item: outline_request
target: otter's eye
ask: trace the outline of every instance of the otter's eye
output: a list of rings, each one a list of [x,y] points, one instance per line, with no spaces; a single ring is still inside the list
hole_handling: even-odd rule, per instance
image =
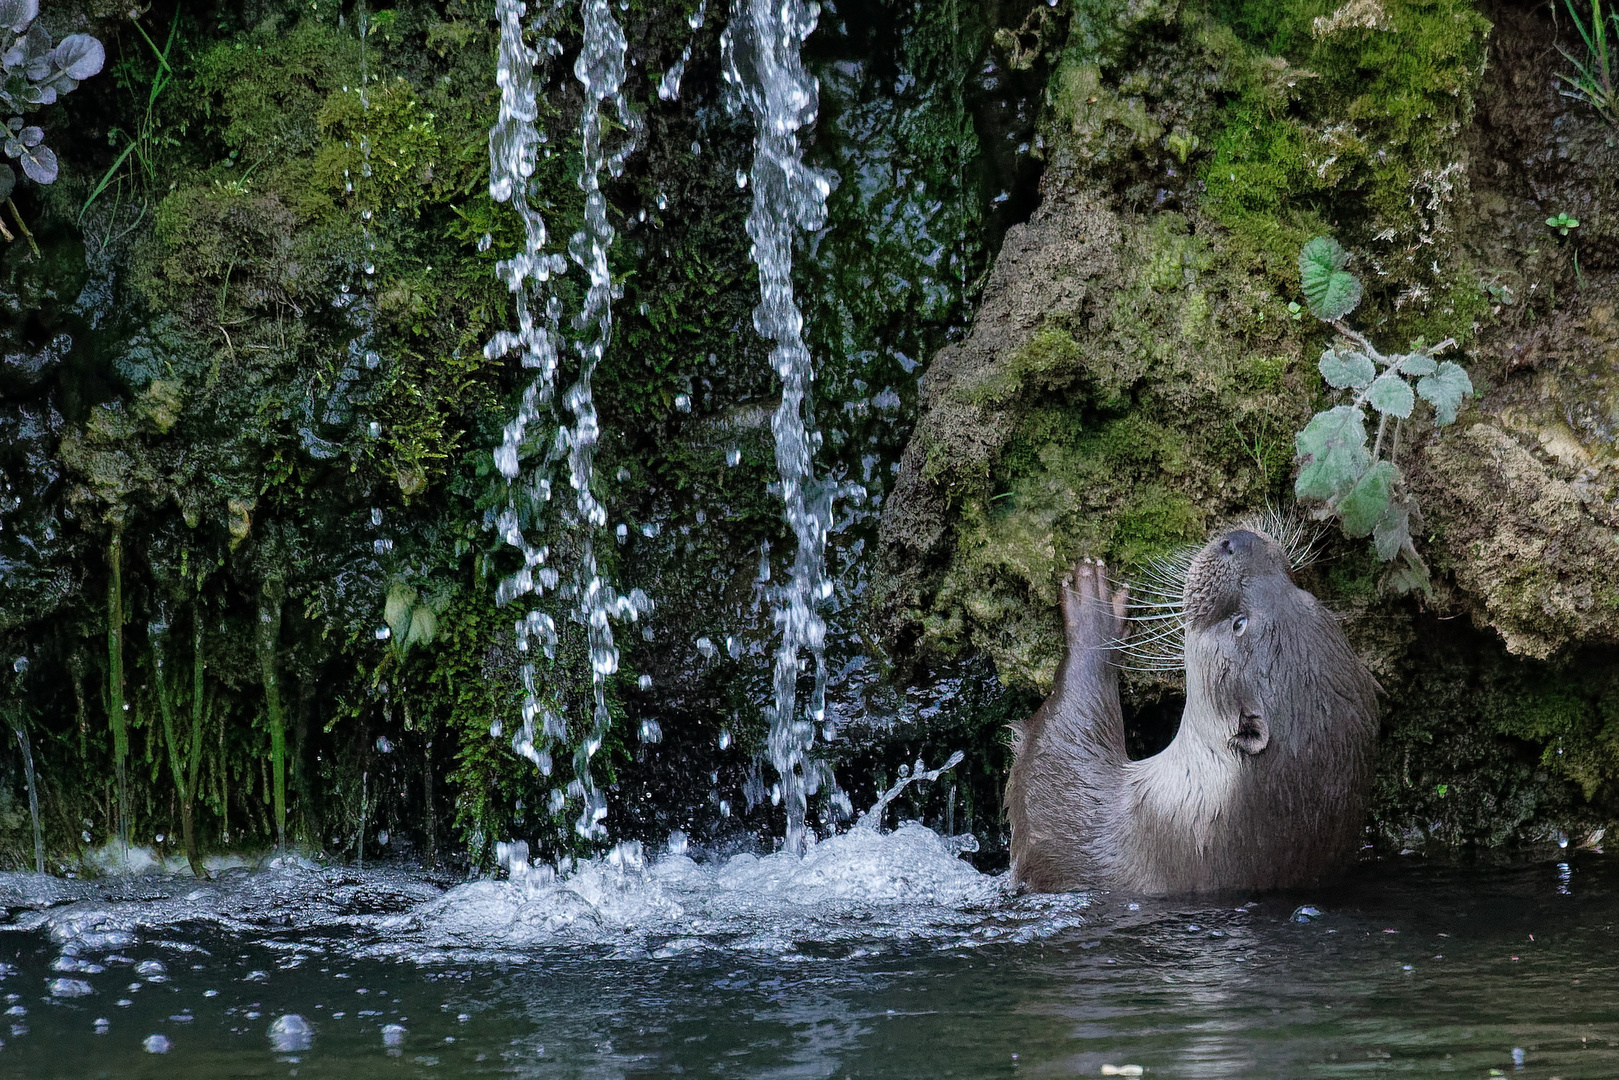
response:
[[[1232,631],[1235,636],[1242,636],[1245,632],[1247,625],[1247,618],[1243,615],[1237,615],[1232,622]]]

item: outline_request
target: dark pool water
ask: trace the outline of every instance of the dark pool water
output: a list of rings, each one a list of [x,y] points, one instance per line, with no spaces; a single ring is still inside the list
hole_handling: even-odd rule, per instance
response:
[[[873,922],[873,933],[802,934],[791,947],[729,947],[717,937],[687,952],[645,940],[540,947],[511,953],[409,946],[426,921],[380,924],[364,908],[406,910],[434,888],[344,879],[323,919],[292,917],[272,902],[244,900],[239,922],[186,921],[181,883],[120,886],[126,893],[14,902],[0,945],[9,1014],[1,1024],[0,1075],[8,1077],[233,1077],[556,1076],[875,1077],[1102,1076],[1136,1065],[1149,1077],[1505,1076],[1570,1079],[1619,1077],[1619,860],[1581,851],[1564,861],[1444,867],[1410,859],[1366,865],[1350,884],[1306,896],[1234,898],[1217,903],[1141,901],[1103,894],[1086,907],[1056,904],[1044,927],[1039,903],[1009,899],[962,909],[950,932],[893,945],[868,904],[825,910],[820,924]],[[273,1046],[271,1023],[288,1012],[305,1017],[312,1034]],[[1016,942],[981,932],[1018,906]],[[138,908],[146,914],[106,937],[107,913]],[[50,992],[55,978],[76,978],[91,991],[76,997]],[[1311,921],[1295,921],[1302,904],[1320,910]],[[172,920],[151,917],[167,903],[177,908]],[[166,1040],[167,1052],[149,1053],[152,1035]]]

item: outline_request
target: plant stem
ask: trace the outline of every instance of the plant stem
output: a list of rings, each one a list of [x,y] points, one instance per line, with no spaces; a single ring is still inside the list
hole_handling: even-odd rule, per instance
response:
[[[265,600],[260,613],[259,651],[271,740],[271,761],[273,769],[273,797],[277,846],[284,849],[286,845],[285,826],[286,754],[285,721],[279,689],[275,655],[278,641],[281,610],[279,599],[273,598],[267,585]]]
[[[13,199],[8,197],[6,202],[20,231],[27,240],[35,256],[42,258],[42,253],[33,235],[26,225]]]
[[[127,776],[128,736],[126,716],[123,634],[124,617],[121,581],[122,546],[122,523],[114,525],[108,545],[108,564],[109,568],[107,632],[108,648],[108,707],[110,724],[113,736],[118,794],[117,835],[124,844],[129,844],[130,828]]]

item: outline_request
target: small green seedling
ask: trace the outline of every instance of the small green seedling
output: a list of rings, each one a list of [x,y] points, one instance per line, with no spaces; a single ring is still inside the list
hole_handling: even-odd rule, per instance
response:
[[[1560,235],[1567,237],[1571,230],[1577,228],[1580,223],[1578,219],[1565,212],[1559,213],[1546,219],[1546,225],[1559,230]]]

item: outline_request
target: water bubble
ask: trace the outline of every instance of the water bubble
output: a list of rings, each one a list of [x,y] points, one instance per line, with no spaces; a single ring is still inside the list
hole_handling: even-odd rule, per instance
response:
[[[476,247],[479,252],[487,251],[492,245],[492,235],[486,231],[477,241]]]
[[[136,974],[151,981],[155,981],[160,977],[166,975],[167,969],[163,962],[153,959],[140,961],[134,968]]]
[[[375,746],[378,752],[384,754],[391,753],[394,749],[394,744],[385,736],[380,736],[376,739]]]
[[[166,1036],[161,1034],[151,1034],[144,1039],[142,1045],[145,1052],[153,1054],[166,1054],[171,1048],[172,1044]]]
[[[702,150],[700,142],[696,140],[694,140],[691,145],[691,152],[693,156],[700,156]]]
[[[13,663],[13,668],[16,673],[21,674],[26,672],[29,666],[29,662],[27,656],[18,656]]]
[[[384,1047],[403,1047],[408,1030],[399,1024],[389,1024],[383,1026],[381,1033]]]
[[[721,729],[718,738],[718,746],[720,750],[726,750],[730,746],[732,739],[731,732],[727,729]]]
[[[382,433],[382,425],[376,421],[371,421],[368,426],[368,432],[371,438],[375,439],[380,437]]]
[[[374,526],[381,526],[383,519],[383,511],[379,508],[372,508],[370,512],[371,524]]]
[[[640,724],[639,731],[641,741],[646,744],[655,744],[661,742],[662,732],[660,723],[653,719],[643,719]]]
[[[730,801],[722,799],[719,803],[720,812],[722,817],[729,818],[731,811]]]
[[[470,1021],[471,1017],[469,1013],[462,1012],[457,1015],[457,1019],[459,1023],[466,1023]]]
[[[282,1053],[295,1053],[311,1050],[315,1032],[313,1026],[299,1014],[285,1014],[273,1021],[269,1027],[268,1036],[273,1049]]]
[[[644,674],[638,677],[637,684],[639,689],[643,690],[647,690],[651,688],[653,684],[653,680],[650,675]]]
[[[658,209],[662,210],[666,209],[668,202],[666,195],[662,192],[659,192],[656,197],[656,204]]]
[[[377,836],[377,841],[380,846],[387,846],[390,839],[390,834],[388,830],[384,829],[378,831]]]
[[[391,636],[391,632],[390,628],[386,626],[381,626],[375,632],[375,640],[382,641],[388,640]]]
[[[97,1018],[94,1022],[94,1029],[96,1034],[101,1035],[109,1034],[110,1028],[110,1021],[106,1018]]]
[[[730,447],[726,453],[726,462],[728,466],[734,467],[740,464],[742,454],[740,448],[736,447]]]
[[[1290,916],[1291,921],[1298,923],[1310,923],[1319,917],[1321,913],[1317,908],[1311,905],[1303,905],[1296,908]]]
[[[674,402],[678,411],[688,414],[691,410],[691,399],[689,394],[680,394],[675,397]]]
[[[739,189],[746,189],[749,178],[745,170],[738,168],[735,174],[736,182]]]

